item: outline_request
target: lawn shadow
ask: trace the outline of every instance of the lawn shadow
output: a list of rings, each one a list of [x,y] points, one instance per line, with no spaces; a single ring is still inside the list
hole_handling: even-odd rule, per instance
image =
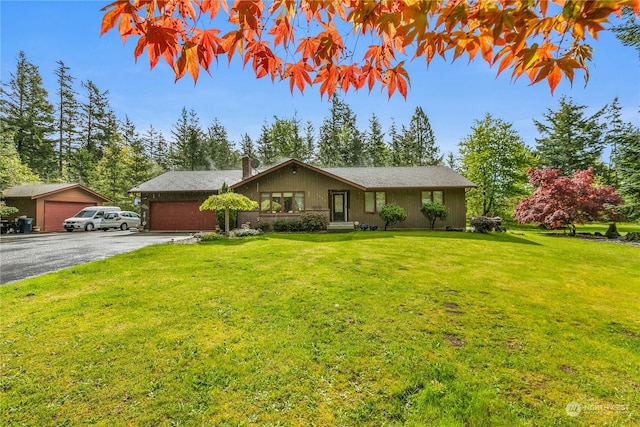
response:
[[[472,232],[461,232],[441,231],[427,232],[424,237],[435,237],[449,239],[469,240],[486,241],[508,243],[527,244],[525,245],[543,246],[540,244],[507,232],[478,233]]]
[[[541,246],[540,244],[518,236],[508,233],[478,233],[434,231],[417,231],[413,230],[401,231],[393,230],[395,231],[358,232],[342,233],[271,233],[267,234],[267,238],[313,242],[333,242],[363,240],[393,238],[404,235],[410,235],[428,238],[433,237],[449,239],[472,240],[524,244],[528,245]]]
[[[330,242],[345,241],[364,240],[377,239],[392,238],[396,235],[383,232],[359,232],[340,233],[289,233],[268,233],[266,237],[278,239],[313,242]]]
[[[233,246],[245,244],[256,241],[260,241],[267,240],[267,237],[263,235],[257,236],[252,236],[237,238],[226,238],[207,241],[201,241],[197,244],[204,245],[210,245],[217,244],[215,245]]]

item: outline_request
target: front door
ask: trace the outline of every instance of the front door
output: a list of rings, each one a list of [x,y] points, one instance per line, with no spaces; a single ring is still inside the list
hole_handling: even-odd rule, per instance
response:
[[[347,192],[332,192],[332,221],[337,222],[343,222],[347,221]]]

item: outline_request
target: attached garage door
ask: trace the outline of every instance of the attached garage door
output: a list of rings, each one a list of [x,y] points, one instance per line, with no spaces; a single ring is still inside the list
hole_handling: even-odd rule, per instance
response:
[[[96,202],[71,202],[47,201],[44,205],[44,231],[64,231],[62,224],[64,220],[71,217],[84,208],[88,206],[95,206]]]
[[[150,230],[154,230],[158,231],[163,230],[198,231],[214,230],[216,225],[215,213],[211,211],[200,211],[199,207],[203,202],[152,202],[150,205]]]

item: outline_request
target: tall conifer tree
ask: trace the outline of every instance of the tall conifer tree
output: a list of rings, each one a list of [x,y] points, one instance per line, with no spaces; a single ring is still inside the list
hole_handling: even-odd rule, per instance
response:
[[[57,171],[57,164],[54,143],[52,138],[54,118],[53,114],[54,108],[48,100],[48,94],[45,88],[38,67],[28,61],[24,52],[20,51],[15,72],[11,73],[10,81],[2,86],[2,96],[0,100],[0,117],[2,121],[2,127],[9,131],[5,134],[11,136],[20,160],[42,178],[47,179],[56,177]]]
[[[57,61],[58,67],[54,72],[56,77],[57,84],[56,109],[56,122],[55,122],[57,137],[58,163],[58,174],[60,177],[67,178],[67,170],[77,143],[77,131],[79,116],[79,105],[76,97],[77,93],[73,87],[74,78],[69,73],[69,68],[61,61]]]
[[[599,121],[606,110],[606,106],[590,116],[585,115],[586,106],[575,105],[570,98],[561,97],[558,111],[549,110],[543,115],[545,122],[534,120],[541,137],[537,139],[537,152],[542,166],[562,170],[565,175],[570,176],[577,170],[585,170],[592,166],[598,174],[602,174],[602,161],[601,157],[604,146],[604,126]]]
[[[205,143],[207,147],[209,156],[214,169],[222,170],[231,169],[239,165],[239,154],[234,150],[228,138],[227,130],[220,122],[216,117],[207,131]]]
[[[173,139],[171,149],[171,155],[173,168],[179,170],[205,170],[210,169],[209,155],[197,114],[193,109],[188,112],[184,106],[179,119],[174,125],[172,132]]]

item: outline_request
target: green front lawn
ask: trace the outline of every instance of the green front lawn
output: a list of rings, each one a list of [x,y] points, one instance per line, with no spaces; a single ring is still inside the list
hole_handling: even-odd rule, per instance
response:
[[[410,425],[475,426],[640,424],[640,248],[525,231],[524,235],[439,232],[361,232],[346,234],[271,234],[259,238],[192,245],[161,245],[1,287],[0,359],[0,425],[155,425],[319,425]],[[576,418],[566,414],[569,402],[580,403],[582,411]]]

